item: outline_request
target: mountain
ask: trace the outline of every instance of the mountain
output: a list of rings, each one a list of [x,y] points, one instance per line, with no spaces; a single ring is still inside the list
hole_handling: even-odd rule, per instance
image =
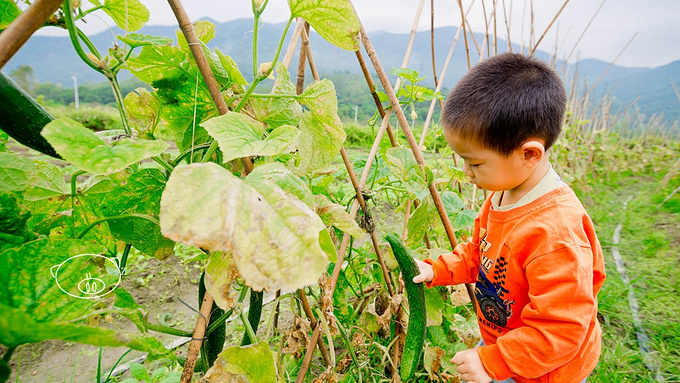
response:
[[[670,118],[680,117],[680,104],[668,78],[680,84],[680,61],[658,68],[628,68],[593,59],[586,59],[565,66],[568,70],[567,78],[576,74],[586,85],[591,86],[599,79],[597,93],[605,94],[609,92],[615,99],[615,106],[625,108],[637,99],[636,104],[645,114],[663,113]],[[59,84],[65,87],[73,87],[72,75],[77,75],[78,82],[102,82],[105,78],[88,67],[77,57],[68,37],[33,36],[6,65],[3,70],[7,73],[21,65],[29,65],[34,69],[38,81]],[[252,78],[252,19],[241,19],[223,23],[212,21],[216,28],[216,37],[207,44],[212,48],[216,48],[235,59],[246,78]],[[329,44],[312,32],[310,43],[317,68],[326,75],[343,73],[357,75],[362,73],[355,53],[342,50]],[[408,42],[409,34],[399,34],[377,31],[368,34],[383,67],[388,71],[393,67],[400,67]],[[426,79],[421,84],[433,87],[431,42],[429,30],[417,33],[408,65]],[[265,24],[258,31],[258,62],[270,61],[280,40],[285,24]],[[448,91],[468,69],[462,33],[459,38],[442,85],[444,93]],[[441,72],[457,29],[453,27],[435,28],[435,58],[437,71]],[[102,54],[115,44],[115,36],[124,32],[115,28],[89,37]],[[178,28],[171,26],[146,26],[137,33],[175,38]],[[475,33],[468,36],[472,65],[479,61],[475,46],[483,46],[483,34]],[[499,38],[497,43],[500,52],[507,49],[507,41]],[[292,25],[283,46],[282,58],[294,28]],[[544,60],[550,60],[550,53],[537,51],[537,56]],[[371,72],[375,73],[366,53],[362,51],[363,57]],[[120,79],[131,77],[127,71],[121,71]],[[565,64],[558,60],[555,68],[562,68]],[[296,53],[291,66],[296,66],[298,61]],[[520,47],[513,44],[513,51],[519,51]]]

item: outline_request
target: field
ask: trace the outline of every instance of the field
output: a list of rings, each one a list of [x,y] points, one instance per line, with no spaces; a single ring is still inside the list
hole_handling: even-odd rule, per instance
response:
[[[324,12],[304,1],[290,1],[291,18],[281,35],[295,28],[291,49],[285,50],[282,37],[272,64],[239,69],[231,58],[206,46],[215,33],[214,25],[204,20],[178,33],[178,40],[132,33],[119,37],[120,46],[103,56],[73,22],[101,9],[127,28],[142,27],[146,8],[136,0],[126,0],[133,12],[123,12],[111,2],[89,10],[65,8],[55,20],[70,31],[79,57],[108,81],[116,105],[40,106],[14,82],[3,80],[3,95],[14,91],[0,138],[0,382],[353,382],[460,382],[451,356],[476,344],[480,337],[473,306],[464,285],[422,289],[404,277],[404,259],[434,257],[469,239],[475,217],[488,192],[474,188],[462,171],[462,160],[448,148],[439,122],[431,118],[443,97],[437,90],[420,86],[421,74],[406,68],[391,70],[401,83],[393,88],[376,60],[366,36],[360,42],[359,21],[347,1],[332,0]],[[599,318],[603,331],[602,357],[589,382],[680,381],[680,267],[680,142],[677,122],[671,125],[658,116],[644,117],[632,113],[614,114],[608,101],[593,106],[576,81],[567,85],[571,90],[562,136],[548,154],[557,173],[574,189],[591,216],[605,255],[607,279],[599,296]],[[338,49],[357,50],[362,43],[373,61],[374,78],[367,78],[366,92],[374,92],[373,81],[380,84],[373,117],[367,121],[342,121],[338,114],[338,96],[332,80],[319,78],[310,50],[304,52],[295,81],[288,53],[306,39],[305,21]],[[124,69],[148,86],[124,93],[116,75]],[[257,22],[267,3],[254,2],[253,46],[257,47]],[[383,237],[393,232],[408,250],[394,250]],[[340,25],[324,24],[330,11]],[[413,328],[424,328],[423,340],[414,335]],[[13,123],[29,114],[29,122]],[[251,82],[242,74],[252,70]]]

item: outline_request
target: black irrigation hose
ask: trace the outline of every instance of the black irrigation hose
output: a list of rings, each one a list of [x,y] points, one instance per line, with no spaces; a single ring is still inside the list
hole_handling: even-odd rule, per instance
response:
[[[656,381],[660,382],[664,381],[663,377],[660,372],[658,363],[655,362],[651,356],[652,350],[649,344],[650,341],[645,329],[642,325],[639,313],[639,305],[629,278],[626,272],[625,266],[619,251],[618,246],[620,239],[620,235],[623,225],[618,224],[614,232],[612,240],[613,245],[611,249],[613,258],[615,262],[616,268],[621,277],[622,281],[628,290],[628,298],[629,308],[632,316],[633,324],[635,328],[640,351],[642,355],[644,364],[652,373]],[[625,210],[628,203],[634,196],[628,198],[623,204]]]

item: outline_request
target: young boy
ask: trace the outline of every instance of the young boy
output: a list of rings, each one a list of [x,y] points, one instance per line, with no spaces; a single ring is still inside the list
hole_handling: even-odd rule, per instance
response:
[[[600,355],[601,331],[597,318],[597,295],[605,279],[603,255],[591,220],[572,190],[563,183],[551,167],[546,152],[560,135],[567,97],[562,82],[555,72],[543,62],[520,54],[506,53],[487,59],[470,70],[455,87],[446,101],[443,113],[444,134],[450,146],[464,160],[463,171],[477,187],[492,191],[482,206],[475,222],[472,239],[436,260],[417,261],[421,273],[412,280],[417,283],[426,282],[428,286],[476,282],[477,313],[482,339],[478,347],[456,353],[452,360],[464,381],[479,383],[495,381],[578,383],[584,381],[597,364]]]

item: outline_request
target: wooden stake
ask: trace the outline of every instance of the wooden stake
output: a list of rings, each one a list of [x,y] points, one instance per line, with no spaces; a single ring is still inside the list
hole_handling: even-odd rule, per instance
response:
[[[60,6],[64,0],[37,0],[32,3],[30,7],[15,19],[0,35],[0,69],[5,65],[32,35],[39,28],[44,25],[45,21],[49,19]]]

